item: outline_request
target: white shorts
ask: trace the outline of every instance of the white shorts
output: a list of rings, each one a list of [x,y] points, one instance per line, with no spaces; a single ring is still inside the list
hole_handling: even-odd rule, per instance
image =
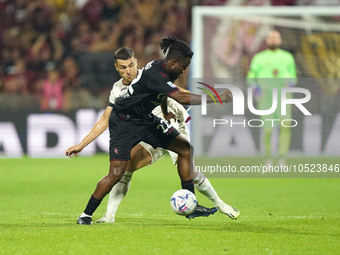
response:
[[[143,142],[138,143],[150,154],[151,158],[151,163],[150,165],[157,161],[160,158],[165,155],[166,151],[165,149],[161,148],[157,148],[155,149],[150,145],[144,142]],[[178,123],[174,121],[171,121],[171,125],[178,130],[181,134],[183,136],[189,141],[190,140],[189,136],[188,127],[183,123]],[[173,152],[168,150],[169,154],[170,155],[174,165],[177,165],[177,160],[178,156],[177,154]]]

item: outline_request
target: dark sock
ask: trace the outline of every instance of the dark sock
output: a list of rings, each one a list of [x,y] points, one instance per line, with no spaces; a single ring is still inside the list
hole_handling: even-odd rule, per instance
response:
[[[181,184],[182,185],[182,189],[186,189],[190,191],[195,194],[194,184],[193,180],[190,180],[186,181],[182,181]]]
[[[93,216],[92,215],[97,208],[100,204],[102,200],[99,200],[93,197],[93,195],[91,195],[91,197],[87,205],[85,210],[84,211],[85,214],[89,215]]]

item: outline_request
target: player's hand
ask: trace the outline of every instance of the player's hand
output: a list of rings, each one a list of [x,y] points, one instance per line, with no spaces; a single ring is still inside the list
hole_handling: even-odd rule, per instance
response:
[[[220,95],[221,101],[224,103],[228,103],[232,102],[232,94],[230,90],[228,89],[221,94]]]
[[[78,144],[79,145],[75,145],[68,148],[65,152],[65,156],[67,156],[71,158],[73,157],[74,156],[72,155],[77,156],[77,154],[83,150],[83,147],[82,146]]]
[[[166,115],[163,113],[164,118],[169,122],[167,123],[171,123],[170,119],[171,120],[172,119],[176,120],[176,118],[175,114],[170,111],[169,111],[167,115]]]

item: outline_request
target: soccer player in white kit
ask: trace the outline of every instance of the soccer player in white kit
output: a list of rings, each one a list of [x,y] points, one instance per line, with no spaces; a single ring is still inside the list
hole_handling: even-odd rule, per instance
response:
[[[127,194],[130,184],[133,172],[145,166],[151,165],[164,155],[166,150],[161,148],[154,149],[152,146],[144,142],[139,142],[131,151],[131,159],[125,172],[123,177],[111,190],[105,215],[95,223],[110,223],[114,222],[116,212],[122,200]],[[128,59],[121,59],[119,58],[115,60],[115,66],[117,70],[122,78],[114,84],[110,94],[109,101],[113,105],[117,97],[124,95],[129,85],[138,74],[137,65],[137,61],[132,50],[124,47],[117,50],[115,54],[127,51]],[[217,209],[231,218],[236,219],[239,215],[239,211],[233,207],[226,204],[221,200],[207,178],[203,174],[199,172],[194,180],[195,187],[213,203],[218,208],[205,208],[205,213],[193,214],[187,218],[192,218],[202,216],[207,216],[213,214]],[[171,121],[172,126],[178,130],[188,141],[189,139],[188,128],[186,124],[190,120],[190,116],[183,106],[171,98],[167,98],[168,115],[164,116],[160,106],[156,107],[152,113],[159,117]],[[95,139],[107,128],[112,108],[108,106],[102,116],[94,126],[86,137],[78,145],[72,146],[66,150],[66,155],[72,157],[72,153],[75,155]],[[168,151],[172,159],[174,165],[176,165],[177,158],[177,154],[171,151]]]

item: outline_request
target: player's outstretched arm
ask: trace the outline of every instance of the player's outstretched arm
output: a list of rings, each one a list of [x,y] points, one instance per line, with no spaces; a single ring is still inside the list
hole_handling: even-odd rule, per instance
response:
[[[192,93],[190,91],[179,86],[175,84],[174,84],[181,92]]]
[[[70,147],[65,151],[65,155],[71,158],[74,156],[72,155],[77,156],[77,153],[81,152],[86,146],[96,139],[99,135],[103,133],[108,126],[109,124],[109,119],[112,109],[110,106],[108,106],[101,117],[95,124],[92,128],[91,130],[86,136],[79,144]]]
[[[194,94],[186,92],[178,91],[177,91],[173,93],[168,96],[172,98],[175,100],[179,103],[183,105],[200,105],[202,101],[201,98],[202,98],[201,95]],[[232,102],[232,94],[230,90],[227,90],[220,94],[221,101],[224,103],[227,103]],[[213,98],[209,97],[207,99],[207,103],[212,103],[214,102]],[[214,95],[214,99],[218,101],[219,99],[215,96]]]

